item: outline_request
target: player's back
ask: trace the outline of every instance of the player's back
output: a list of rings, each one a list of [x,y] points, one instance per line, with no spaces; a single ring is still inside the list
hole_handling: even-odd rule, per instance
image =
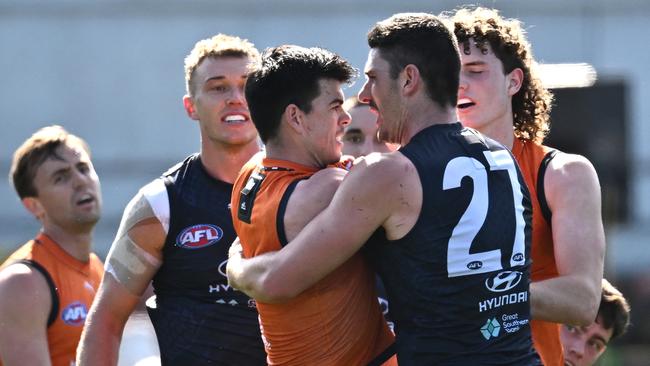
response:
[[[269,364],[304,365],[361,365],[366,364],[384,351],[392,342],[393,338],[384,320],[376,298],[374,287],[374,275],[361,255],[357,254],[325,278],[295,298],[280,304],[257,303]],[[235,184],[232,204],[234,225],[242,243],[245,258],[273,250],[279,250],[288,243],[286,225],[290,222],[302,221],[306,223],[322,209],[315,211],[295,209],[301,205],[288,202],[293,194],[319,201],[326,205],[331,197],[322,197],[323,191],[300,191],[304,186],[297,188],[298,183],[311,177],[317,170],[286,161],[265,159],[263,165],[249,164],[245,166]]]
[[[439,365],[537,365],[537,356],[532,349],[529,326],[530,204],[527,190],[511,154],[501,145],[457,124],[430,126],[418,133],[399,151],[415,166],[422,189],[422,204],[419,216],[413,228],[400,239],[375,246],[373,257],[388,292],[397,335],[398,362],[402,365],[434,364]]]

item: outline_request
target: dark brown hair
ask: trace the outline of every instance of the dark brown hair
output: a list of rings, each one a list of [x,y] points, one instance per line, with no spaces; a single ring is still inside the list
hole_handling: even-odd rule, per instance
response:
[[[19,147],[14,153],[11,167],[9,177],[19,197],[22,199],[26,197],[35,197],[39,194],[33,184],[33,181],[37,170],[43,162],[50,158],[56,158],[60,159],[56,152],[57,148],[66,144],[82,148],[90,157],[90,150],[86,142],[82,139],[74,135],[68,133],[63,127],[56,125],[52,125],[38,130]]]
[[[612,329],[613,331],[611,340],[618,337],[625,333],[630,321],[630,307],[627,301],[620,291],[605,279],[602,279],[602,290],[601,301],[598,314],[603,326],[607,329]]]
[[[521,22],[515,19],[507,19],[502,17],[497,10],[478,7],[473,9],[469,8],[458,9],[451,19],[454,23],[454,31],[459,43],[461,51],[467,54],[472,46],[483,48],[487,42],[496,56],[503,63],[503,70],[506,75],[518,67],[523,71],[524,77],[521,88],[512,98],[512,105],[515,137],[522,139],[534,141],[540,143],[544,140],[550,129],[549,115],[553,98],[552,93],[543,86],[538,76],[537,65],[533,58],[530,45],[521,26]]]
[[[460,58],[456,41],[451,31],[442,20],[432,14],[424,13],[400,13],[377,23],[369,32],[367,37],[370,48],[379,49],[381,56],[390,64],[390,75],[392,79],[397,78],[398,74],[409,64],[415,65],[418,69],[426,86],[427,93],[430,98],[442,107],[451,106],[456,107],[459,80],[460,66]]]

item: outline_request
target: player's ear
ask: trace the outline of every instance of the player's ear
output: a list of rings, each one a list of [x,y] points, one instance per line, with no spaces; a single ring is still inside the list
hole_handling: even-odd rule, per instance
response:
[[[299,134],[303,134],[304,130],[304,121],[305,123],[304,113],[297,105],[293,104],[289,104],[285,109],[283,116],[284,121],[288,124],[289,128],[290,128]]]
[[[43,215],[44,215],[45,211],[42,205],[38,199],[39,198],[33,197],[26,197],[21,200],[21,201],[23,205],[35,218],[40,220]]]
[[[421,81],[420,76],[419,68],[411,63],[404,68],[400,74],[400,84],[402,91],[405,95],[413,95],[418,89]]]
[[[521,88],[524,78],[524,74],[522,68],[516,68],[506,75],[507,83],[507,87],[508,95],[511,96],[515,95]]]
[[[196,111],[193,98],[189,95],[185,95],[183,98],[183,104],[188,117],[194,120],[199,120],[199,117]]]

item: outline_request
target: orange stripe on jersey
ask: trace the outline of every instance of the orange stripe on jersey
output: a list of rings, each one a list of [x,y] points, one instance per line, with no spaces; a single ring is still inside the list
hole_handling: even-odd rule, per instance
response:
[[[364,365],[371,361],[393,342],[393,337],[383,318],[374,289],[374,275],[361,255],[357,254],[321,281],[295,298],[283,304],[273,304],[257,303],[268,363],[272,365]],[[231,206],[234,226],[241,240],[245,257],[250,257],[270,251],[280,250],[283,244],[277,227],[283,232],[283,217],[278,217],[281,202],[290,185],[300,179],[307,179],[318,170],[286,161],[266,159],[261,162],[253,160],[245,165],[234,184]],[[247,211],[243,218],[239,213],[242,203]],[[242,191],[254,195],[254,201],[250,200]],[[252,176],[258,176],[258,184],[248,178]]]
[[[519,165],[530,193],[533,210],[532,251],[531,281],[535,282],[557,277],[558,273],[555,261],[551,227],[544,217],[538,198],[537,184],[540,165],[544,157],[553,150],[546,146],[515,138],[512,151]],[[564,365],[562,348],[559,333],[559,324],[551,322],[532,320],[531,325],[532,336],[534,345],[544,364],[548,366],[560,366]]]
[[[47,236],[41,233],[34,239],[21,247],[4,262],[3,267],[22,260],[29,260],[37,263],[46,270],[55,285],[59,304],[55,319],[47,329],[47,335],[48,347],[53,366],[67,366],[74,364],[77,345],[79,341],[88,310],[91,305],[102,276],[103,268],[101,261],[94,253],[90,253],[89,261],[85,263],[78,260],[69,254]]]

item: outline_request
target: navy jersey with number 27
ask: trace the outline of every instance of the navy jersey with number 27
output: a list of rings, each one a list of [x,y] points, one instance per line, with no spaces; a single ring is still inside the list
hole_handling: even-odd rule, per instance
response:
[[[375,245],[371,256],[388,292],[397,335],[398,359],[400,366],[419,365],[539,365],[538,357],[532,347],[529,324],[529,283],[531,214],[529,194],[513,157],[503,146],[473,130],[455,124],[429,126],[417,134],[399,151],[416,166],[423,192],[422,208],[415,225],[403,238]]]

